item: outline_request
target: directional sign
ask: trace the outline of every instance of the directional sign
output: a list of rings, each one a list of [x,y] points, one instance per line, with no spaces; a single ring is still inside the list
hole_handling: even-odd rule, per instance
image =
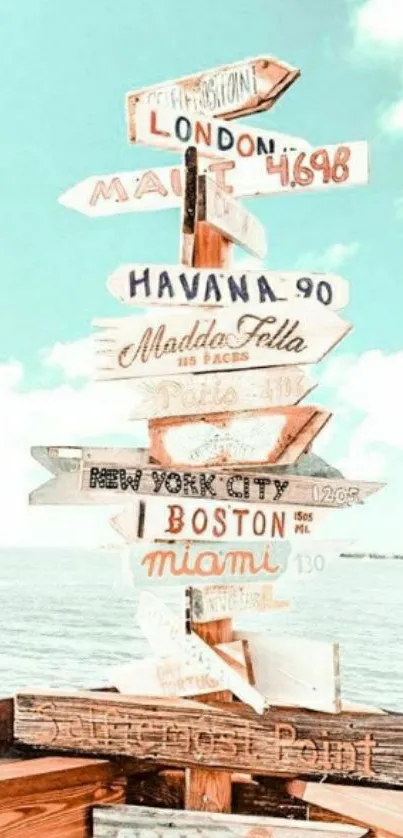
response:
[[[243,465],[287,465],[295,462],[311,444],[318,433],[331,417],[331,413],[314,407],[296,406],[282,409],[273,408],[237,413],[219,413],[209,416],[179,417],[149,421],[150,453],[154,461],[166,467],[178,467],[235,466],[240,469]]]
[[[295,538],[311,538],[316,535],[316,529],[326,515],[326,509],[289,505],[251,504],[220,502],[209,500],[199,501],[188,498],[172,504],[164,498],[156,497],[144,497],[134,501],[131,505],[111,519],[110,523],[124,538],[128,544],[141,539],[154,541],[162,539],[184,541],[192,540],[245,541],[262,541]]]
[[[204,670],[202,665],[186,663],[177,658],[158,658],[138,659],[110,670],[108,674],[108,681],[122,693],[137,695],[170,696],[174,697],[183,696],[192,696],[213,693],[219,691],[220,683]],[[245,641],[234,641],[215,646],[213,650],[246,680],[248,679],[248,667],[245,657]]]
[[[132,420],[158,418],[183,415],[199,415],[202,411],[206,414],[277,406],[281,407],[296,404],[316,386],[316,382],[296,366],[254,369],[252,374],[239,375],[239,373],[230,371],[203,375],[189,373],[184,375],[133,379],[130,383],[133,405],[130,417]]]
[[[272,585],[268,583],[250,583],[241,585],[211,585],[201,588],[190,587],[188,591],[188,598],[190,618],[192,623],[202,623],[229,618],[240,614],[244,615],[257,614],[274,610],[284,610],[291,604],[287,601],[275,599]]]
[[[130,142],[143,144],[164,150],[183,153],[188,146],[194,146],[200,154],[206,157],[223,157],[228,160],[270,155],[278,155],[287,152],[295,156],[296,152],[309,151],[313,148],[310,143],[302,138],[240,124],[226,121],[193,112],[179,111],[164,107],[140,103],[133,108],[131,121]]]
[[[253,255],[263,259],[267,253],[267,246],[265,229],[259,220],[249,212],[235,199],[229,196],[227,192],[210,178],[205,175],[201,175],[198,180],[198,220],[206,222],[230,241],[240,246]]]
[[[283,818],[214,813],[210,811],[194,811],[127,805],[93,807],[94,838],[186,838],[243,838],[360,838],[368,834],[366,828],[349,824],[318,822]],[[384,835],[384,838],[398,838],[398,835]]]
[[[294,67],[271,56],[257,57],[203,71],[199,73],[136,90],[127,94],[127,104],[129,128],[131,128],[135,107],[139,102],[154,105],[162,105],[177,111],[194,111],[223,117],[227,119],[267,110],[272,107],[277,100],[300,75],[300,71]]]
[[[233,692],[241,701],[252,706],[257,713],[263,713],[264,708],[268,706],[263,696],[223,660],[218,656],[216,652],[195,633],[184,634],[184,621],[172,613],[162,600],[147,592],[141,592],[137,616],[137,621],[155,653],[159,654],[170,653],[181,658],[185,663],[200,665],[206,675],[210,675],[219,682],[220,686]]]
[[[306,302],[280,303],[266,315],[259,306],[242,309],[219,309],[212,311],[191,307],[183,317],[183,310],[161,308],[141,318],[136,317],[96,320],[94,324],[102,330],[96,334],[98,378],[103,379],[135,378],[154,375],[193,372],[273,366],[303,363],[314,363],[322,359],[352,329],[351,324],[343,320],[336,314],[315,303]]]
[[[262,303],[267,306],[271,303],[290,301],[297,298],[315,300],[336,311],[345,307],[350,299],[348,281],[337,275],[302,271],[271,271],[264,269],[260,271],[213,268],[201,269],[182,266],[143,264],[129,264],[120,265],[107,280],[107,287],[112,296],[127,305],[144,307],[158,305],[232,306],[243,307]]]
[[[324,146],[306,153],[301,151],[296,157],[295,152],[233,160],[227,159],[205,162],[200,168],[202,173],[208,174],[233,197],[256,197],[289,192],[296,192],[367,184],[369,176],[368,147],[367,142],[354,142],[341,145]],[[130,212],[177,208],[182,206],[184,171],[182,166],[156,168],[92,176],[72,187],[59,198],[59,202],[65,206],[91,216],[99,216]]]
[[[296,637],[278,637],[271,634],[245,631],[234,631],[234,638],[247,640],[256,686],[274,706],[303,707],[318,711],[337,713],[341,712],[339,648],[337,644]]]

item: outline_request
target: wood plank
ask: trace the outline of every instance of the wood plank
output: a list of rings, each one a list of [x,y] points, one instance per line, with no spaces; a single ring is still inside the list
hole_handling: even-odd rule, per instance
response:
[[[181,311],[173,308],[163,309],[138,317],[96,320],[94,324],[101,330],[95,335],[98,379],[116,379],[188,372],[190,366],[194,372],[306,363],[314,363],[320,360],[337,345],[351,329],[351,324],[342,320],[336,313],[314,303],[306,302],[276,303],[275,313],[263,317],[261,307],[249,307],[240,313],[237,309],[217,309],[213,311],[191,307],[185,319]]]
[[[201,541],[210,540],[238,542],[252,541],[262,542],[292,538],[311,539],[318,536],[318,531],[327,513],[324,508],[262,503],[218,502],[211,500],[196,501],[190,498],[181,498],[179,503],[171,503],[163,497],[140,496],[127,507],[110,519],[110,525],[130,544],[139,540],[157,541],[163,538],[175,541]]]
[[[173,265],[142,263],[120,264],[107,279],[107,287],[112,296],[126,305],[143,307],[153,305],[177,306],[190,304],[211,307],[257,305],[296,300],[314,300],[334,311],[342,310],[349,302],[349,285],[347,280],[337,275],[310,271],[301,271],[244,270],[233,268],[193,268],[186,265]]]
[[[171,81],[167,81],[133,91],[127,94],[127,112],[130,131],[131,129],[132,112],[138,102],[149,104],[160,103],[175,110],[196,111],[216,116],[221,116],[227,119],[267,110],[273,106],[277,100],[300,75],[300,71],[289,64],[271,56],[260,56],[207,70]]]
[[[198,696],[216,692],[220,685],[218,681],[204,672],[203,666],[186,664],[183,660],[176,658],[151,658],[137,659],[126,664],[115,667],[108,672],[108,679],[122,694],[175,697]],[[230,666],[244,678],[248,678],[248,667],[245,657],[245,650],[246,640],[217,644],[214,649],[226,662]]]
[[[221,814],[221,813],[156,809],[147,807],[118,806],[106,808],[94,808],[94,838],[119,838],[124,830],[124,836],[136,838],[157,838],[165,830],[175,838],[186,835],[186,838],[193,838],[205,836],[237,836],[237,838],[350,838],[360,838],[366,834],[367,830],[354,826],[312,823],[275,818],[267,818],[256,816]]]
[[[316,382],[296,366],[280,367],[254,369],[253,376],[247,374],[240,376],[238,372],[227,371],[203,375],[188,373],[183,375],[157,376],[145,379],[139,378],[130,380],[130,389],[133,401],[133,408],[129,418],[133,420],[159,418],[182,415],[199,415],[202,411],[207,414],[250,409],[256,409],[274,406],[281,407],[296,404],[316,386]]]
[[[403,787],[401,767],[403,751],[403,715],[394,713],[383,714],[353,713],[330,714],[294,709],[271,709],[260,715],[241,703],[203,705],[192,699],[141,699],[110,693],[63,693],[48,691],[19,693],[16,698],[15,736],[19,742],[36,746],[94,754],[129,756],[153,763],[176,767],[196,765],[274,776],[295,776],[300,774],[321,779],[323,774],[342,780],[374,782]]]
[[[0,701],[0,754],[12,744],[13,738],[13,729],[14,707],[14,703],[12,698],[2,698]]]
[[[246,210],[237,200],[233,198],[221,187],[205,175],[200,175],[198,179],[199,207],[198,219],[207,223],[225,237],[258,258],[263,259],[267,253],[267,245],[265,229],[256,216]]]
[[[163,601],[150,593],[143,591],[140,595],[139,605],[136,616],[139,625],[155,654],[164,655],[171,654],[182,659],[186,663],[200,665],[206,675],[211,675],[220,685],[225,690],[229,690],[245,703],[251,705],[257,713],[262,713],[265,705],[263,697],[252,685],[221,658],[217,654],[214,650],[195,633],[185,634],[184,625],[178,617],[170,611]]]
[[[180,252],[180,260],[183,265],[192,265],[193,263],[197,218],[198,173],[197,151],[193,146],[186,149],[184,158],[185,162],[185,182],[184,195],[182,209]]]
[[[270,705],[289,707],[303,707],[307,709],[332,713],[341,712],[339,649],[338,644],[295,637],[279,637],[264,633],[244,631],[235,631],[233,637],[247,641],[257,687],[266,697]]]
[[[236,413],[222,413],[176,418],[149,420],[150,453],[153,460],[165,467],[198,468],[209,466],[234,466],[239,470],[242,466],[269,465],[288,465],[294,463],[312,442],[331,417],[331,412],[308,406],[296,406],[285,408],[274,408]]]
[[[222,620],[239,614],[246,615],[264,613],[273,610],[283,610],[289,607],[289,602],[275,599],[272,583],[249,583],[241,585],[209,585],[202,588],[189,587],[189,604],[191,621],[195,624],[207,623],[212,620]]]
[[[258,158],[250,159],[203,161],[200,171],[208,174],[233,197],[259,197],[286,192],[297,192],[320,188],[334,188],[339,186],[367,184],[369,175],[367,143],[347,143],[342,146],[328,146],[312,151],[309,158],[308,175],[301,175],[301,166],[307,163],[305,157],[300,159],[299,168],[294,154],[283,153],[275,160],[269,155],[262,155]],[[181,165],[162,167],[92,176],[80,182],[65,192],[58,200],[62,205],[94,217],[130,212],[180,208],[182,203],[184,171]],[[326,153],[333,164],[332,171],[339,180],[327,179],[327,173],[324,168],[322,179],[318,171],[312,169],[312,161],[326,160]],[[345,159],[350,151],[350,158],[344,166],[334,169],[336,155]]]
[[[399,837],[403,836],[403,792],[383,789],[372,789],[330,785],[326,783],[308,783],[298,780],[294,780],[287,783],[289,793],[300,799],[332,811],[343,816],[362,822],[368,826],[390,832]]]
[[[29,792],[33,794],[39,794],[46,791],[61,790],[84,784],[106,784],[121,778],[122,772],[118,765],[105,760],[95,759],[86,759],[79,757],[53,756],[34,759],[20,759],[6,762],[0,765],[0,804],[18,797],[26,792],[29,784]]]
[[[275,131],[258,128],[253,128],[249,125],[233,122],[230,125],[224,120],[195,112],[187,112],[182,109],[177,111],[157,104],[136,103],[132,109],[131,118],[131,129],[129,141],[168,151],[184,152],[187,147],[192,146],[196,148],[199,154],[208,157],[223,157],[229,160],[235,160],[261,155],[274,155],[287,151],[295,155],[296,151],[309,150],[313,147],[304,139]]]

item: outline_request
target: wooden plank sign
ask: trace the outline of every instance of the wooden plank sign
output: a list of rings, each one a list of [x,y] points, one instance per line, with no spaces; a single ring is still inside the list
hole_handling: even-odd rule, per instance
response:
[[[275,706],[302,707],[318,711],[336,713],[341,712],[339,648],[337,644],[296,637],[279,637],[269,634],[245,631],[234,631],[234,637],[238,640],[247,640],[248,647],[257,688],[265,695],[270,704]]]
[[[367,829],[358,826],[334,823],[321,823],[281,818],[193,811],[140,806],[116,805],[93,808],[94,838],[360,838],[367,834]]]
[[[267,246],[265,229],[259,220],[245,209],[237,200],[232,198],[225,190],[205,175],[200,175],[198,181],[198,220],[206,222],[226,238],[244,249],[256,257],[263,259],[267,253]]]
[[[175,375],[147,378],[137,378],[130,381],[133,406],[130,416],[132,420],[142,419],[163,418],[173,416],[218,413],[225,411],[235,412],[243,410],[273,407],[286,407],[297,403],[316,387],[316,382],[297,366],[254,369],[253,374],[240,376],[238,372],[228,371],[203,375],[189,373],[182,375]]]
[[[127,93],[127,105],[129,128],[130,132],[135,107],[139,102],[154,105],[158,104],[175,110],[194,111],[223,117],[227,119],[267,110],[272,107],[277,100],[300,75],[300,71],[294,67],[271,56],[260,56],[207,70],[172,81],[165,82]]]
[[[230,690],[243,702],[250,705],[258,713],[262,713],[266,703],[262,695],[223,660],[217,654],[212,648],[193,632],[185,635],[184,621],[171,612],[164,602],[149,592],[141,592],[137,616],[137,622],[156,654],[172,654],[181,658],[186,663],[200,665],[206,675],[210,675],[219,683],[222,688]]]
[[[211,585],[200,588],[189,587],[188,592],[188,606],[190,610],[190,620],[195,623],[206,623],[210,621],[225,619],[239,614],[246,615],[262,613],[274,610],[283,610],[289,607],[289,602],[275,599],[272,584],[266,583],[250,583],[241,585]]]
[[[176,697],[196,696],[216,692],[220,687],[219,681],[206,673],[201,664],[191,664],[176,658],[159,658],[139,659],[112,669],[108,672],[108,682],[124,694]],[[245,679],[248,680],[249,667],[245,655],[246,642],[239,641],[214,645],[214,651]]]
[[[384,789],[374,789],[345,786],[338,786],[325,783],[308,783],[298,780],[287,781],[287,787],[290,794],[309,803],[363,823],[372,828],[386,831],[400,838],[403,834],[403,792]]]
[[[332,413],[313,407],[302,406],[235,413],[219,413],[208,416],[181,417],[149,421],[150,451],[152,459],[166,467],[199,468],[209,466],[235,466],[239,469],[244,465],[288,465],[294,463],[312,443],[318,433],[330,419]]]
[[[110,520],[111,525],[122,535],[128,544],[141,539],[154,541],[162,539],[177,541],[201,540],[240,541],[262,541],[295,538],[309,538],[316,537],[318,527],[326,516],[325,509],[290,505],[252,504],[217,502],[210,500],[199,501],[187,498],[178,503],[171,503],[162,497],[143,497],[132,504]]]
[[[311,144],[302,138],[292,136],[275,131],[255,128],[238,123],[229,123],[223,120],[193,112],[179,111],[157,105],[139,103],[133,108],[131,121],[130,142],[143,144],[163,150],[183,153],[187,147],[192,146],[204,157],[222,157],[235,160],[260,155],[279,155],[285,151],[294,155],[297,151],[313,149]]]
[[[228,306],[241,306],[290,301],[297,298],[315,300],[335,311],[342,309],[348,304],[349,296],[348,281],[337,275],[305,271],[293,271],[285,272],[262,270],[213,269],[191,268],[182,266],[144,264],[126,264],[119,266],[107,280],[107,287],[112,296],[125,304],[133,306],[167,305]]]
[[[47,691],[19,693],[15,700],[15,737],[17,742],[36,746],[82,753],[131,756],[159,765],[207,767],[260,775],[296,777],[300,774],[322,780],[324,774],[335,779],[361,782],[363,778],[373,783],[403,787],[402,765],[403,753],[403,715],[398,713],[373,714],[365,712],[331,714],[291,708],[271,708],[260,716],[242,703],[205,705],[193,699],[136,698],[112,693]]]
[[[192,307],[183,317],[183,310],[162,308],[141,318],[131,317],[94,321],[101,330],[96,334],[98,378],[103,379],[117,379],[190,372],[213,371],[318,362],[351,330],[351,324],[343,320],[335,313],[313,303],[277,303],[274,313],[264,314],[259,306],[244,310],[220,309],[209,311]]]

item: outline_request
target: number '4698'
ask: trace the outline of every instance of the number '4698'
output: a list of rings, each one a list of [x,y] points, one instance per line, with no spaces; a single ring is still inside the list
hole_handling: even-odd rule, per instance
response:
[[[311,185],[315,180],[319,180],[317,173],[321,174],[321,180],[323,184],[335,183],[340,184],[348,180],[349,176],[349,169],[348,164],[351,154],[350,147],[341,145],[336,149],[332,162],[329,152],[324,148],[319,148],[312,152],[309,157],[306,152],[299,153],[293,163],[287,154],[280,154],[279,162],[275,163],[272,155],[267,156],[266,161],[267,174],[279,174],[281,185],[285,187],[289,186],[293,187],[298,186],[303,187]]]

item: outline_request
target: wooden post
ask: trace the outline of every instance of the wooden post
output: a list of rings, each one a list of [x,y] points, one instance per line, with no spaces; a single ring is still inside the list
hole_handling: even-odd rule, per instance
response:
[[[199,200],[198,181],[197,149],[190,146],[185,155],[185,183],[181,238],[181,262],[187,266],[224,268],[228,265],[231,247],[231,243],[206,223],[198,221],[197,210]],[[231,773],[198,768],[185,770],[185,809],[226,813],[231,811]],[[232,640],[232,619],[224,619],[201,624],[193,624],[190,620],[190,628],[211,646]],[[228,701],[233,697],[230,692],[226,691],[211,694],[197,699],[207,703],[215,700]]]

